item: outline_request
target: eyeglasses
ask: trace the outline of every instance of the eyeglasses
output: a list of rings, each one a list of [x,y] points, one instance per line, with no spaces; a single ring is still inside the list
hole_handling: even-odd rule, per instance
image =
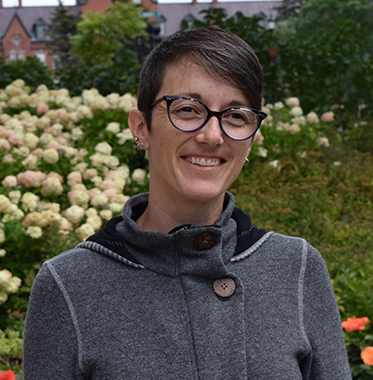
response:
[[[268,115],[263,112],[245,107],[234,107],[228,108],[220,112],[212,111],[199,100],[191,98],[179,96],[170,96],[166,95],[158,99],[152,104],[150,109],[163,101],[166,101],[169,120],[174,127],[181,131],[188,132],[194,132],[204,127],[213,115],[218,118],[220,128],[225,135],[231,139],[240,141],[248,139],[254,135],[259,128],[261,123]]]

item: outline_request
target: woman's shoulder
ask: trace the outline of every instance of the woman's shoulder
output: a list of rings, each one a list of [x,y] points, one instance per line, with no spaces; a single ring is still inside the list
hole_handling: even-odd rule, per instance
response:
[[[235,262],[243,260],[252,256],[256,256],[267,259],[276,260],[292,259],[299,260],[315,260],[322,263],[324,262],[318,250],[311,245],[306,239],[299,237],[295,237],[277,233],[273,231],[270,231],[265,233],[262,237],[246,250],[238,255],[237,255],[232,258],[232,262]]]

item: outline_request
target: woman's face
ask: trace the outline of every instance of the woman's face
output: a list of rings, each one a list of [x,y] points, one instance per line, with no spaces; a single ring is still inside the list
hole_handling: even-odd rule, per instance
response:
[[[139,140],[144,143],[148,153],[150,172],[150,191],[151,197],[176,202],[196,203],[203,202],[221,202],[225,192],[240,172],[246,157],[250,151],[253,139],[242,141],[234,141],[224,135],[219,126],[219,120],[213,116],[202,129],[194,132],[183,132],[178,130],[170,123],[167,113],[167,105],[164,101],[153,107],[151,133],[144,124]],[[161,88],[156,99],[166,95],[173,95],[191,97],[200,100],[212,111],[221,111],[232,106],[250,106],[242,91],[223,82],[213,77],[202,67],[189,61],[173,64],[167,68]]]

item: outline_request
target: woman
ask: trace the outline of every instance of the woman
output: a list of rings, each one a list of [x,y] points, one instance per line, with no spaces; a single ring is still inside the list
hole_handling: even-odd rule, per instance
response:
[[[235,35],[221,29],[210,27],[180,32],[164,40],[150,55],[144,65],[138,96],[138,109],[131,112],[128,124],[139,147],[148,152],[150,173],[150,192],[133,197],[125,204],[122,217],[113,218],[104,229],[73,249],[47,261],[41,269],[33,286],[25,329],[24,380],[57,379],[233,379],[277,380],[282,379],[350,379],[339,313],[325,265],[319,253],[302,239],[289,237],[258,229],[251,224],[250,217],[234,206],[234,198],[227,190],[240,171],[251,149],[255,134],[265,114],[260,111],[263,76],[259,61],[250,47]]]

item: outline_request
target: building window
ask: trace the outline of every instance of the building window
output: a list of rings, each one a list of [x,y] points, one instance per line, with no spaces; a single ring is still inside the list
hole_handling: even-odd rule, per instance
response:
[[[17,59],[17,54],[16,50],[11,50],[9,54],[9,58],[11,61]]]
[[[18,53],[18,59],[20,59],[24,60],[25,58],[25,51],[23,50],[19,50]]]
[[[35,38],[37,39],[41,39],[45,37],[45,28],[46,24],[43,19],[39,18],[35,23],[33,27],[34,31]]]
[[[37,54],[38,59],[39,59],[42,64],[46,65],[46,53],[42,51],[39,51]]]

